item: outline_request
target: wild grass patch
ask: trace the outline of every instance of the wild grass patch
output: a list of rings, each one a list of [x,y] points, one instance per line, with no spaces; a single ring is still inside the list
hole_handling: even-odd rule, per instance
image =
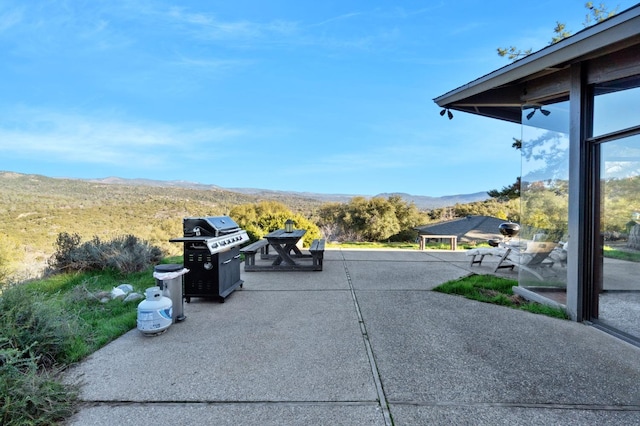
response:
[[[144,257],[125,264],[122,270],[111,267],[102,267],[97,271],[71,272],[61,273],[25,283],[0,286],[0,425],[44,425],[59,424],[73,414],[77,395],[77,387],[62,383],[59,374],[65,367],[80,360],[136,326],[138,301],[126,302],[120,300],[101,297],[122,283],[130,284],[137,293],[144,294],[145,289],[154,285],[152,257],[147,256],[148,250],[138,250],[135,243],[128,247]],[[129,272],[131,265],[137,270],[144,266],[139,272]],[[120,247],[127,251],[127,243]],[[114,252],[115,258],[123,258]]]
[[[564,319],[569,318],[563,309],[545,305],[535,302],[528,301],[520,296],[513,293],[512,288],[518,285],[517,281],[489,275],[471,275],[461,279],[449,281],[435,288],[434,291],[449,294],[460,295],[473,300],[519,309],[538,314]]]

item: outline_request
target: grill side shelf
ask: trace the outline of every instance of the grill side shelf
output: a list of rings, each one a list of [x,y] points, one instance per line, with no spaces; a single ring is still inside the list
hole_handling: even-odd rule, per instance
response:
[[[213,237],[180,237],[176,238],[173,238],[168,241],[170,242],[204,242]]]

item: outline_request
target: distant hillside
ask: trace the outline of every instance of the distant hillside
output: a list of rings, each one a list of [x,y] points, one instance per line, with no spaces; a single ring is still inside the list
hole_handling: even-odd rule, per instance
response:
[[[376,195],[379,197],[387,198],[391,196],[399,196],[407,202],[412,202],[420,209],[432,209],[453,206],[456,204],[465,204],[479,201],[483,201],[491,197],[486,192],[479,192],[471,194],[464,194],[436,197],[414,195],[403,193],[383,193]]]
[[[77,233],[85,240],[97,237],[107,240],[117,236],[133,234],[165,249],[168,253],[179,254],[182,248],[174,243],[170,243],[168,239],[182,235],[182,218],[189,216],[214,216],[227,214],[234,205],[272,200],[286,204],[292,211],[310,217],[326,202],[347,202],[355,195],[339,194],[322,194],[254,189],[226,189],[216,186],[183,181],[162,181],[143,179],[125,179],[114,177],[87,180],[55,178],[0,171],[0,243],[10,246],[23,265],[31,267],[34,273],[41,271],[49,256],[53,253],[57,236],[62,232]],[[415,196],[406,194],[377,194],[382,197],[399,195],[407,201],[412,201],[422,210],[486,199],[486,193],[477,194],[442,197]]]
[[[171,254],[179,254],[182,246],[168,242],[170,238],[182,236],[182,218],[190,216],[214,216],[227,214],[233,206],[268,199],[282,202],[293,211],[309,215],[323,203],[318,200],[282,194],[273,194],[269,197],[231,192],[212,185],[199,187],[192,184],[165,183],[152,181],[133,181],[111,178],[104,180],[94,180],[62,179],[0,171],[0,243],[11,248],[23,267],[20,274],[29,277],[39,273],[54,250],[56,238],[60,232],[78,233],[85,241],[95,236],[107,240],[123,235],[132,234],[161,247]]]
[[[371,197],[371,195],[355,194],[326,194],[306,192],[282,191],[253,188],[224,188],[214,185],[209,185],[185,181],[164,181],[144,179],[126,179],[113,177],[98,179],[90,179],[86,181],[106,184],[143,185],[157,187],[186,188],[200,190],[223,190],[270,199],[275,198],[300,198],[325,202],[342,202],[347,203],[355,196]],[[399,196],[407,202],[413,202],[420,210],[426,210],[486,200],[490,198],[486,192],[478,192],[471,194],[463,194],[435,197],[402,193],[381,193],[374,196],[379,197]]]
[[[192,189],[209,190],[213,189],[216,190],[224,190],[224,188],[214,185],[209,185],[179,180],[167,181],[147,179],[140,178],[132,179],[128,179],[116,177],[108,177],[106,178],[78,179],[75,180],[80,180],[97,183],[108,184],[114,184],[134,186],[142,186],[163,187]],[[74,178],[65,178],[69,180]]]

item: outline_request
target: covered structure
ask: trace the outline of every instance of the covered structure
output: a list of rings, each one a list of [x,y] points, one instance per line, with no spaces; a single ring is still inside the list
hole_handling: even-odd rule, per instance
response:
[[[420,249],[424,249],[424,239],[452,239],[452,250],[459,242],[485,242],[490,239],[501,239],[502,235],[499,232],[499,225],[505,222],[505,220],[489,216],[475,215],[470,215],[463,218],[459,218],[428,225],[419,226],[415,228],[418,232],[420,241]]]
[[[627,259],[636,259],[640,251],[628,243],[636,225],[635,214],[640,206],[640,60],[640,4],[569,37],[434,99],[444,111],[461,111],[522,124],[522,224],[521,238],[563,243],[567,253],[566,269],[542,282],[531,283],[521,270],[518,285],[540,294],[547,290],[566,291],[566,307],[573,321],[588,321],[633,343],[640,344],[640,263]],[[613,259],[607,252],[625,256],[625,260]]]

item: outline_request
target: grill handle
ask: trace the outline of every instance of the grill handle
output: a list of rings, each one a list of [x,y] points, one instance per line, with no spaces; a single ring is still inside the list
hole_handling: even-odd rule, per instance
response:
[[[230,263],[232,259],[229,259],[225,261],[221,264],[226,264]]]

